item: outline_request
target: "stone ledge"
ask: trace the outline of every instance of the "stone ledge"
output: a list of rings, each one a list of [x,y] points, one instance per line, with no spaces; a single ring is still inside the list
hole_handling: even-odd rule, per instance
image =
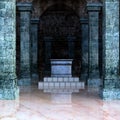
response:
[[[100,3],[88,3],[87,6],[87,10],[90,11],[100,11],[102,6],[102,4]]]
[[[38,84],[38,88],[41,89],[51,89],[49,90],[54,89],[84,89],[85,87],[85,86],[84,82],[39,82]]]
[[[65,94],[70,93],[71,95],[74,91],[74,93],[78,93],[79,91],[79,89],[68,89],[70,88],[66,89],[62,88],[64,89],[59,89],[55,88],[57,89],[53,88],[55,89],[44,89],[43,91],[46,93],[67,93]]]
[[[54,82],[79,82],[79,78],[77,77],[45,77],[44,80],[44,82],[49,82],[53,81]]]

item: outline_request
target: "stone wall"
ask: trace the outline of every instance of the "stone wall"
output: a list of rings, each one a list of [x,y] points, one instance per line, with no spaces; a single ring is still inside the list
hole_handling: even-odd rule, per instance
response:
[[[17,80],[16,73],[16,42],[15,25],[16,25],[15,22],[16,13],[15,12],[15,0],[2,0],[4,1],[0,1],[0,99],[14,99],[19,96],[18,95]]]

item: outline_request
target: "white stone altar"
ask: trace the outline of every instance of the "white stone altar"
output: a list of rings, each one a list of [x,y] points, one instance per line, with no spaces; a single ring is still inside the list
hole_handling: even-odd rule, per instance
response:
[[[84,89],[84,82],[80,81],[82,82],[79,81],[79,77],[72,77],[72,59],[51,59],[51,76],[49,77],[44,77],[44,82],[40,82],[38,83],[38,87],[39,89],[43,89],[44,92],[51,93],[51,98],[53,102],[58,103],[63,102],[61,103],[71,102],[71,94],[74,92],[75,93],[79,92],[79,89]],[[61,98],[62,100],[62,101],[60,100]]]
[[[72,61],[74,60],[70,59],[51,59],[51,77],[72,77]]]

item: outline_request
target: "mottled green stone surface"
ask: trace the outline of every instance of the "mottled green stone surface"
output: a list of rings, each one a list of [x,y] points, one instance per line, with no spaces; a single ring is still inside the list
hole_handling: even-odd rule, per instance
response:
[[[120,99],[120,88],[119,71],[119,1],[117,0],[105,0],[104,3],[103,11],[104,15],[103,14],[104,18],[103,31],[104,32],[103,41],[103,49],[104,47],[103,54],[103,62],[104,60],[103,69],[104,67],[103,75],[104,79],[103,77],[104,84],[103,82],[103,99]]]
[[[31,35],[30,33],[31,23],[30,25],[32,5],[29,1],[28,3],[22,4],[24,3],[19,3],[17,4],[17,8],[20,14],[20,77],[18,81],[18,84],[21,85],[30,85],[31,83],[31,37],[30,39]]]
[[[100,4],[94,4],[90,3],[92,4],[87,4],[88,16],[89,16],[88,21],[89,19],[88,23],[89,21],[89,47],[88,45],[89,50],[87,51],[89,51],[88,55],[89,57],[89,61],[88,59],[89,63],[88,68],[89,68],[88,73],[88,78],[89,76],[88,83],[88,87],[93,87],[91,88],[96,87],[97,89],[100,85],[100,76],[99,72],[100,74],[99,69],[99,16],[100,10],[102,5]]]
[[[120,89],[114,88],[116,89],[104,89],[103,92],[103,96],[102,96],[104,100],[111,100],[120,99]]]
[[[80,19],[81,27],[81,40],[82,38],[81,45],[81,54],[82,58],[81,69],[81,76],[80,77],[82,81],[85,81],[86,85],[88,83],[87,78],[88,80],[88,41],[89,43],[88,38],[88,19],[82,18]]]
[[[19,90],[17,86],[16,68],[16,35],[15,31],[16,31],[15,27],[16,9],[15,0],[4,0],[0,1],[0,99],[16,99],[19,95]]]

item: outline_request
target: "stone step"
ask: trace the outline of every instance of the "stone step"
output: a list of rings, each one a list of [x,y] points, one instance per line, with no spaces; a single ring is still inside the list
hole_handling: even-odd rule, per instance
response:
[[[39,82],[38,87],[40,89],[49,89],[47,88],[52,89],[59,89],[57,88],[61,89],[64,88],[73,89],[77,88],[78,89],[84,89],[85,87],[85,86],[84,82]]]
[[[72,92],[77,93],[79,92],[79,89],[44,89],[44,92],[47,93],[74,93]]]
[[[52,82],[50,81],[57,82],[69,82],[67,81],[72,82],[79,82],[79,78],[77,77],[45,77],[44,80],[44,82]]]

